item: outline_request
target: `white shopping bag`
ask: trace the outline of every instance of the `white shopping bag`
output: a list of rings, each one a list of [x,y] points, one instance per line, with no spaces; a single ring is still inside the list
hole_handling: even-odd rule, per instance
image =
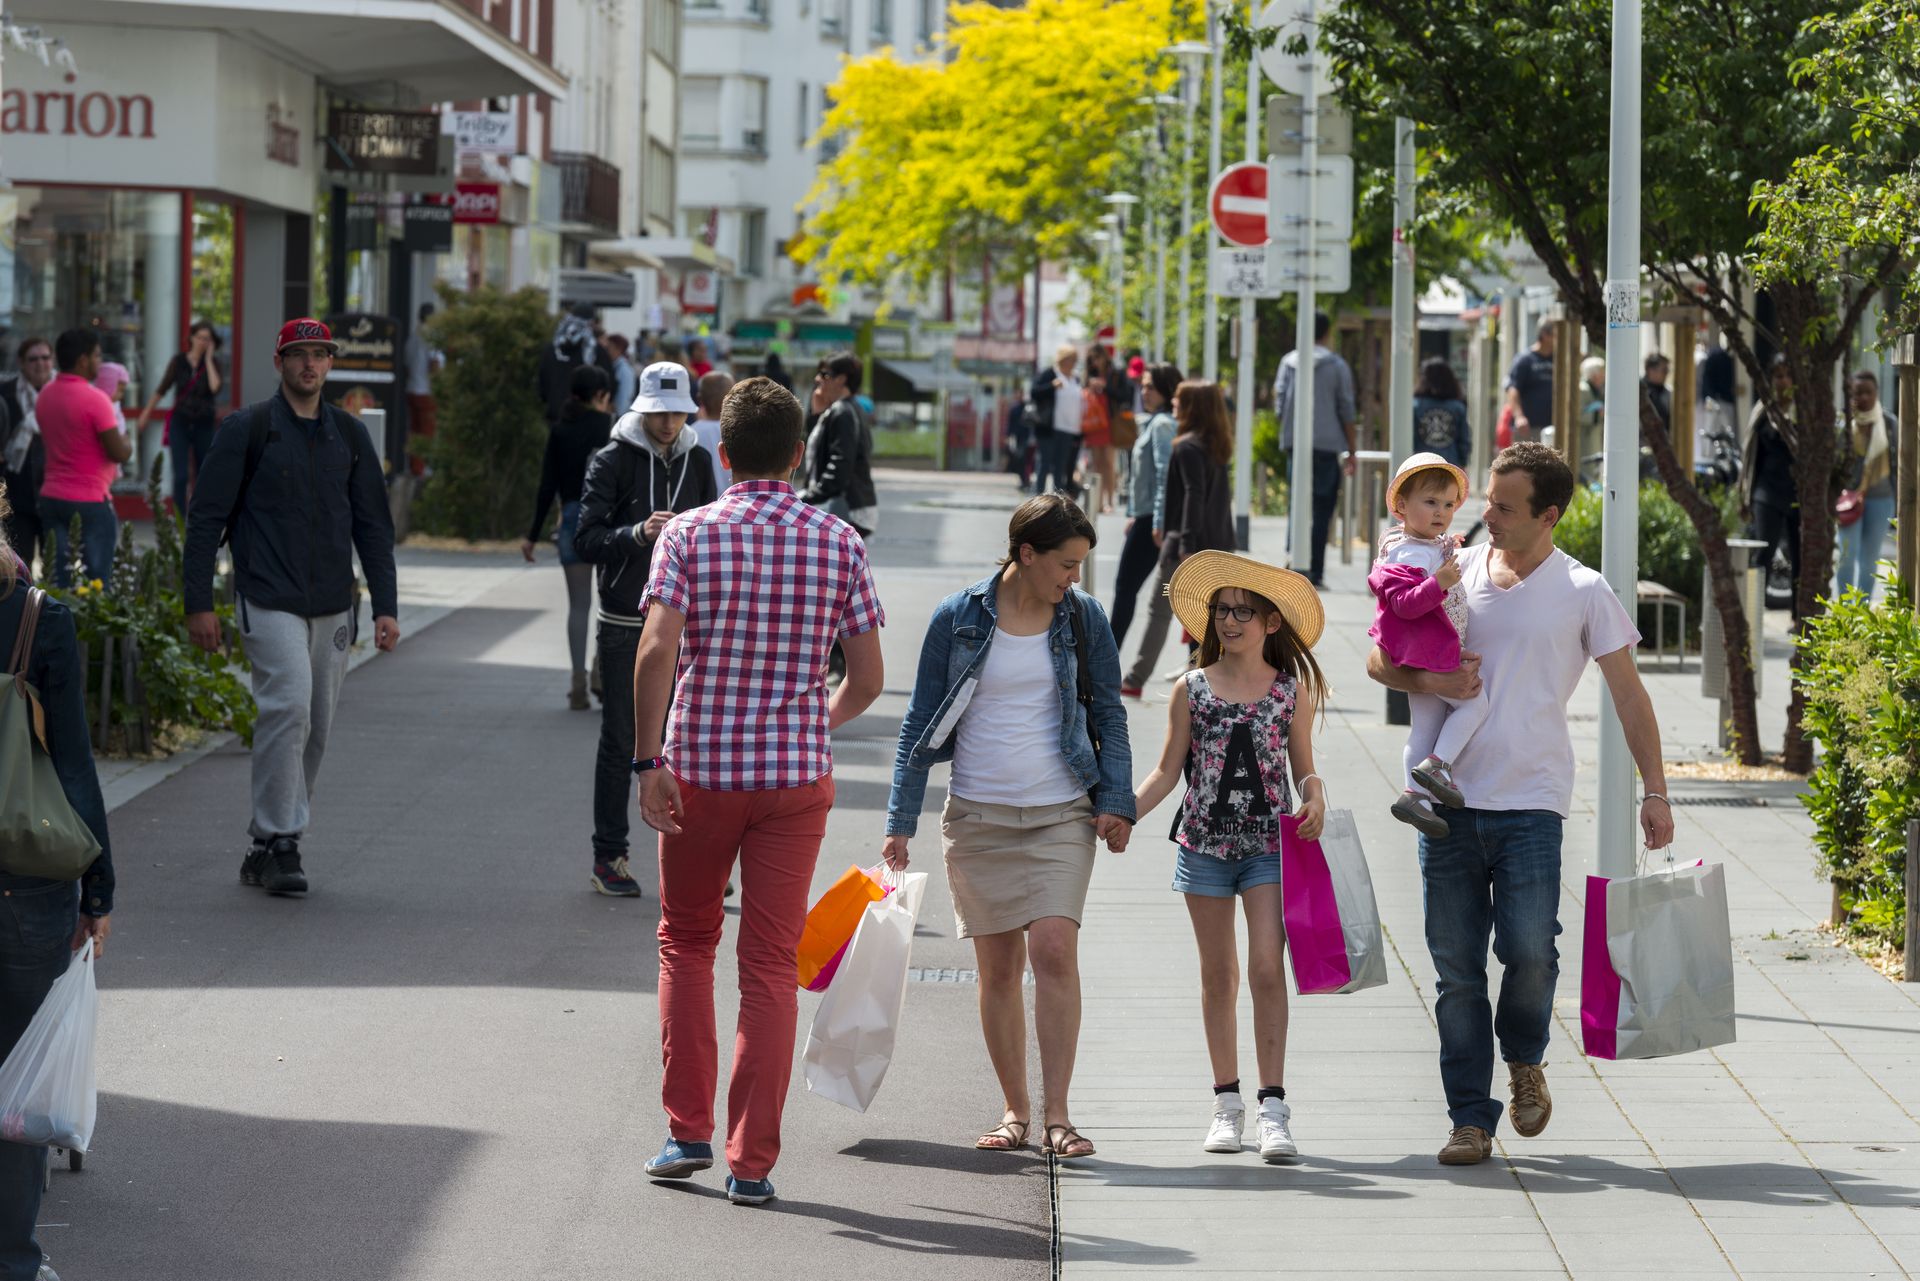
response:
[[[890,1064],[903,1006],[913,936],[927,881],[926,873],[897,874],[887,871],[882,884],[897,882],[897,889],[867,908],[816,1013],[803,1055],[808,1090],[863,1114],[877,1093]]]
[[[96,1118],[95,1040],[98,1000],[93,967],[93,941],[90,937],[52,988],[0,1069],[0,1140],[36,1146],[57,1146],[85,1153]]]
[[[1724,872],[1720,865],[1695,864],[1669,866],[1629,878],[1588,877],[1582,981],[1582,1047],[1590,1057],[1609,1059],[1652,1058],[1730,1043],[1735,1040],[1735,983]]]

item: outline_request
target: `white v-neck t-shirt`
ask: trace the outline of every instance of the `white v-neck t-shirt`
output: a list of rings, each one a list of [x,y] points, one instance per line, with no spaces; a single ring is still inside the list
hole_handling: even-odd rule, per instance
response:
[[[954,796],[973,801],[1026,807],[1062,804],[1086,793],[1061,753],[1062,717],[1049,634],[1045,631],[1031,636],[1015,636],[996,628],[971,698],[957,726],[949,790]]]
[[[1638,628],[1602,576],[1556,548],[1526,579],[1505,590],[1494,585],[1489,572],[1490,544],[1465,548],[1458,554],[1469,619],[1470,650],[1482,656],[1481,674],[1489,708],[1487,719],[1454,761],[1453,776],[1470,808],[1498,811],[1549,810],[1565,818],[1570,813],[1575,763],[1565,710],[1589,662],[1639,642]]]

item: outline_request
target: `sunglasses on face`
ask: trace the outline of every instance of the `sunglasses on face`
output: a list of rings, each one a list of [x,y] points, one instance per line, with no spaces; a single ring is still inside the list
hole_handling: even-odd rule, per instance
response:
[[[1220,623],[1226,621],[1230,618],[1243,624],[1252,621],[1257,611],[1252,607],[1243,605],[1233,606],[1221,604],[1213,607],[1213,618]]]

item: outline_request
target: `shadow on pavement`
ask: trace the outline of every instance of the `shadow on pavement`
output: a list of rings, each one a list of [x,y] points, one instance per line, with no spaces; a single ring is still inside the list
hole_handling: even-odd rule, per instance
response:
[[[936,1168],[966,1174],[996,1175],[1044,1173],[1044,1164],[1032,1149],[1022,1153],[991,1152],[957,1145],[906,1139],[864,1139],[842,1150],[841,1154],[865,1161],[915,1168]]]
[[[907,1253],[970,1259],[1042,1262],[1048,1258],[1050,1239],[1046,1226],[978,1216],[964,1210],[902,1203],[896,1213],[868,1211],[845,1206],[778,1199],[765,1208],[771,1212],[837,1224],[829,1235]],[[1044,1169],[1036,1166],[1036,1177],[1044,1179]]]

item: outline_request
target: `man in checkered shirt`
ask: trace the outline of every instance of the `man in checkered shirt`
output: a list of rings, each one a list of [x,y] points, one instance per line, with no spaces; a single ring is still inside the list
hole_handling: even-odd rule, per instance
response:
[[[803,441],[801,408],[791,393],[764,377],[735,385],[722,405],[720,452],[735,482],[718,501],[672,518],[660,535],[647,588],[647,616],[635,668],[636,760],[642,817],[660,833],[659,998],[669,1139],[646,1171],[654,1178],[682,1178],[711,1166],[718,1055],[712,969],[722,931],[724,890],[737,856],[741,865],[740,1010],[728,1104],[728,1196],[737,1203],[760,1204],[774,1196],[769,1174],[779,1154],[781,1118],[790,1078],[797,1012],[797,955],[813,873],[834,793],[828,732],[862,714],[882,690],[883,671],[878,629],[884,620],[861,538],[849,524],[801,501],[787,479],[800,462]],[[828,697],[828,656],[837,639],[847,658],[846,680]]]

